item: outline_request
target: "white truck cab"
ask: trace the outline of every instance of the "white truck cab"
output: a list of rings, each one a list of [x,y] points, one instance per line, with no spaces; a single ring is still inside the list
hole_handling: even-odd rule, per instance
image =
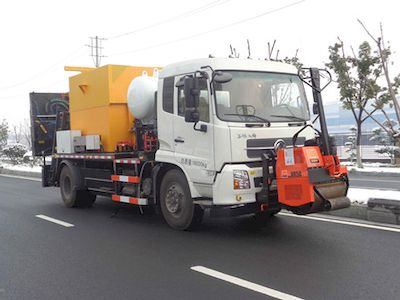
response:
[[[256,202],[256,193],[261,190],[262,180],[261,154],[267,149],[272,149],[278,140],[282,140],[288,145],[292,145],[292,137],[301,127],[310,122],[310,113],[303,85],[294,66],[283,63],[259,60],[224,58],[211,58],[187,61],[166,66],[159,74],[157,101],[157,124],[159,147],[156,153],[156,161],[175,165],[185,174],[193,200],[210,201],[212,205],[225,205],[230,206]],[[198,119],[193,122],[184,118],[187,110],[184,78],[198,78],[198,103],[197,107]],[[314,132],[306,129],[296,141],[302,145],[305,140],[314,138]],[[218,76],[225,76],[229,80],[218,80]]]

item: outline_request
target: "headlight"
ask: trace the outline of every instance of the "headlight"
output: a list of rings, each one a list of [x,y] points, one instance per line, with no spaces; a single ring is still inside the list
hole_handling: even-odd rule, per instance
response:
[[[250,189],[250,182],[248,172],[244,170],[233,170],[233,185],[235,190],[238,189]]]

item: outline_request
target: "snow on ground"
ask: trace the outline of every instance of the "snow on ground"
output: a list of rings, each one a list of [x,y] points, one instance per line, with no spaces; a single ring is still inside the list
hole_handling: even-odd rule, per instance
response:
[[[347,195],[351,201],[352,203],[359,204],[367,204],[368,200],[371,198],[376,198],[385,199],[396,200],[400,201],[400,191],[389,190],[369,189],[353,188],[349,188],[348,195]]]
[[[356,167],[353,163],[345,162],[340,162],[344,165],[346,165],[349,171],[354,170],[360,172],[367,172],[387,173],[399,173],[400,175],[400,167],[394,167],[393,165],[382,163],[365,163],[363,164],[364,168],[360,168]]]
[[[41,173],[41,166],[35,166],[31,167],[31,166],[26,164],[14,165],[8,163],[0,162],[0,167],[2,167],[5,169],[7,169],[17,171],[30,172]]]

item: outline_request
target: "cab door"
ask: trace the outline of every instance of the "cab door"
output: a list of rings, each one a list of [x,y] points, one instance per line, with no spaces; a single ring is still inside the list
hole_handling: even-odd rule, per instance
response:
[[[193,183],[212,184],[215,175],[214,158],[214,148],[213,139],[214,129],[212,121],[212,107],[208,79],[201,78],[199,84],[200,91],[199,104],[200,121],[197,124],[185,122],[185,99],[183,86],[175,87],[175,102],[174,119],[173,123],[174,127],[174,140],[175,158],[177,162],[183,166]],[[177,83],[184,75],[175,77],[175,83]],[[199,130],[203,126],[203,131]]]

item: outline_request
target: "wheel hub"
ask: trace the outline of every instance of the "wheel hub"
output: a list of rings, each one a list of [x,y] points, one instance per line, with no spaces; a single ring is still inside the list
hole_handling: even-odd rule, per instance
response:
[[[64,179],[63,186],[64,191],[66,195],[70,195],[71,193],[72,186],[71,181],[71,180],[67,175]]]
[[[181,209],[182,199],[184,198],[184,194],[182,189],[179,186],[175,185],[171,185],[168,190],[167,192],[166,199],[166,207],[169,212],[173,214],[174,214],[178,213]]]

